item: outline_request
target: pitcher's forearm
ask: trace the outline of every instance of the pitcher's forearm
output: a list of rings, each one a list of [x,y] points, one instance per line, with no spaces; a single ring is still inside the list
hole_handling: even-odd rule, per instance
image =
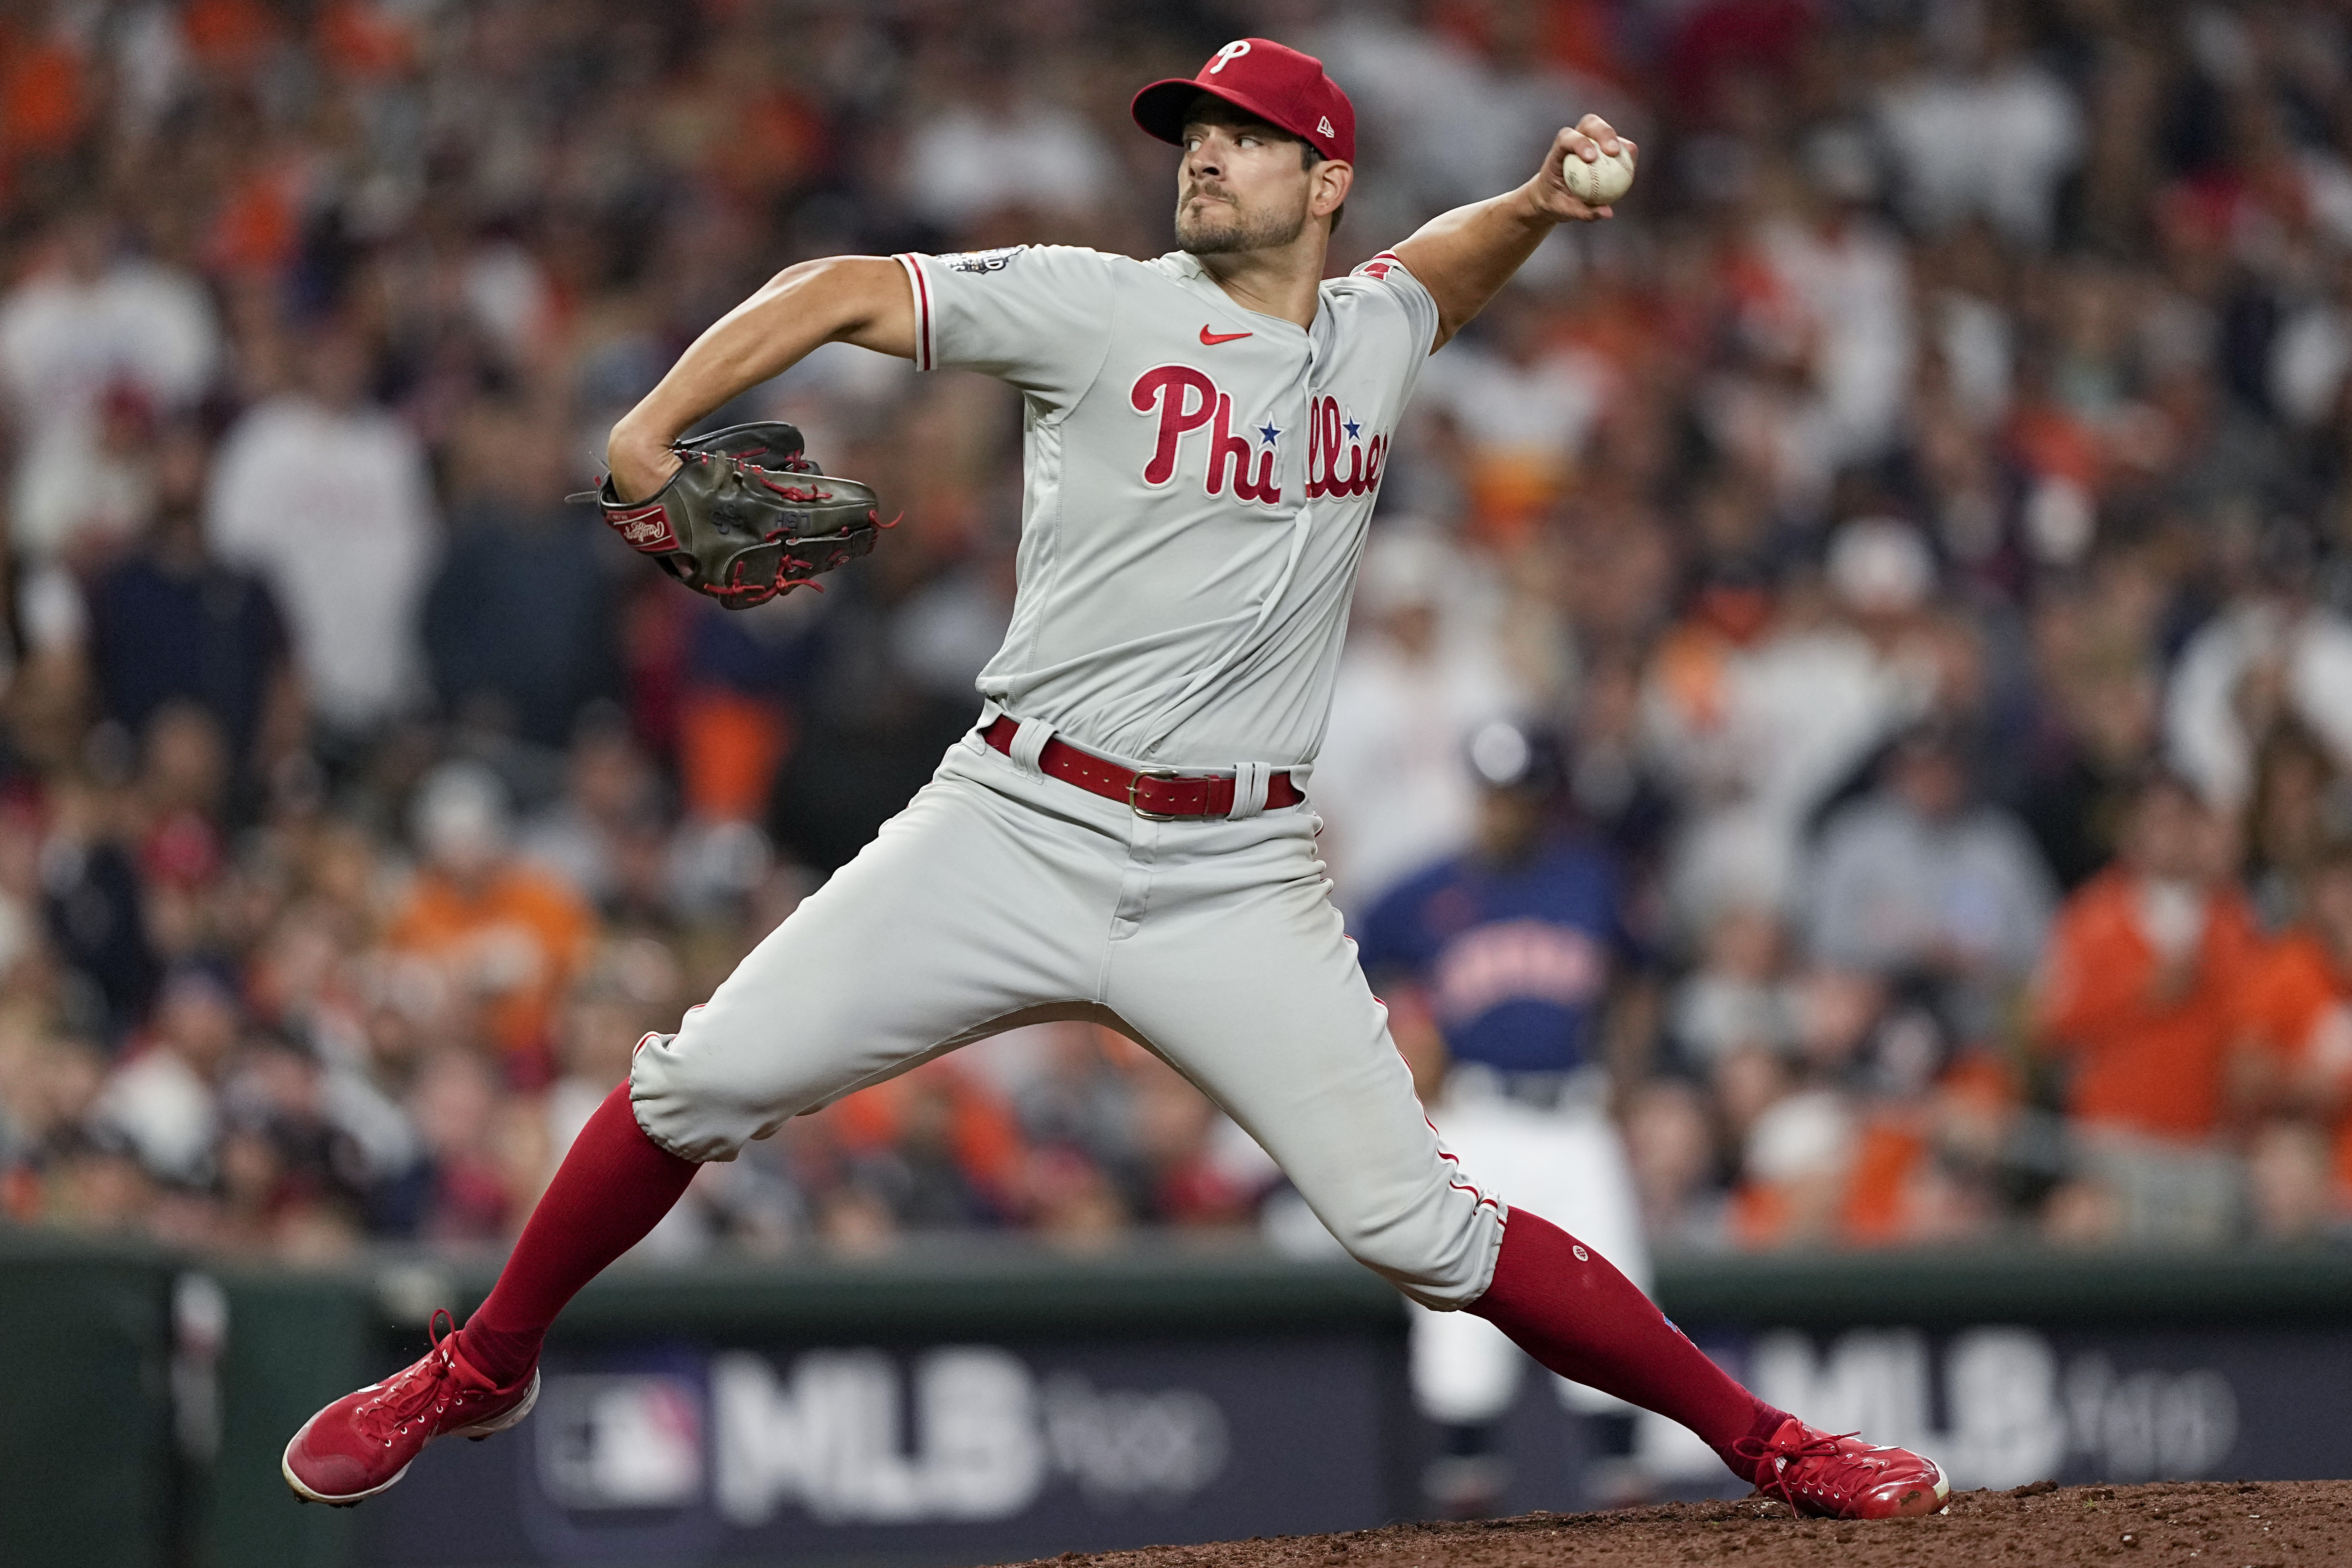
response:
[[[616,487],[625,498],[640,497],[659,487],[677,465],[668,445],[693,425],[742,393],[781,374],[826,342],[844,341],[907,359],[915,353],[915,318],[909,288],[901,264],[888,258],[832,258],[789,268],[703,332],[648,394],[613,427],[607,454]]]
[[[1454,209],[1431,220],[1395,248],[1395,254],[1433,295],[1441,319],[1434,347],[1452,338],[1494,298],[1561,220],[1544,211],[1527,186],[1485,201]]]

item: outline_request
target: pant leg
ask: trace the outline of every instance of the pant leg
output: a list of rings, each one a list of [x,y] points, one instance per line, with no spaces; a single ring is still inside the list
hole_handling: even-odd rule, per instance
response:
[[[1237,823],[1162,823],[1137,832],[1104,994],[1108,1005],[1246,1129],[1279,1163],[1319,1218],[1349,1252],[1419,1302],[1445,1310],[1476,1299],[1488,1284],[1502,1234],[1502,1205],[1461,1173],[1427,1121],[1328,892],[1309,814],[1297,807]]]
[[[1117,894],[1123,847],[1096,822],[1038,810],[1021,792],[1067,787],[1019,774],[989,752],[982,762],[962,745],[951,748],[939,773],[853,862],[837,872],[761,943],[673,1035],[652,1037],[635,1052],[630,1079],[636,1121],[658,1146],[693,1161],[730,1160],[745,1142],[768,1135],[787,1120],[950,1047],[1013,1024],[1090,1007],[1100,977],[1103,937]]]

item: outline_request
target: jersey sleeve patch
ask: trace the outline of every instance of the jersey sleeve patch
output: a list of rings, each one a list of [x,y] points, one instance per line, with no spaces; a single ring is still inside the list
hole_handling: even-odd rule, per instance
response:
[[[1024,244],[971,252],[942,254],[936,258],[941,265],[956,272],[981,275],[1003,271],[1010,266],[1015,258],[1031,248]]]

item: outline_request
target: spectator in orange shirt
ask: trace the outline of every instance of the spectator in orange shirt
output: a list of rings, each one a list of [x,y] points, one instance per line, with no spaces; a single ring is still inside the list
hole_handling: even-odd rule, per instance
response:
[[[2256,1226],[2267,1233],[2312,1229],[2331,1215],[2352,1213],[2352,839],[2336,839],[2315,858],[2303,888],[2303,918],[2275,943],[2247,989],[2230,1086],[2233,1108],[2260,1123],[2249,1142],[2256,1156],[2258,1187],[2273,1200],[2255,1205]],[[2320,1129],[2333,1148],[2326,1163],[2292,1157]],[[2313,1194],[2273,1190],[2313,1184],[2323,1190]]]
[[[420,791],[413,817],[415,838],[427,861],[388,936],[393,946],[433,959],[443,967],[455,991],[478,1007],[481,1037],[503,1058],[509,1076],[528,1088],[544,1083],[551,1071],[551,1024],[554,1004],[583,961],[595,932],[594,916],[572,888],[510,853],[511,817],[504,785],[487,767],[462,762],[446,764],[430,775]]]
[[[2226,824],[2179,778],[2159,773],[2142,784],[2134,801],[2118,862],[2076,890],[2058,914],[2034,1005],[2036,1047],[2070,1070],[2066,1099],[2084,1154],[2082,1179],[2093,1194],[2070,1194],[2067,1212],[2084,1212],[2075,1196],[2096,1195],[2100,1231],[2114,1238],[2185,1243],[2225,1240],[2235,1227],[2237,1170],[2211,1142],[2222,1121],[2224,1063],[2261,947],[2251,909],[2230,875],[2234,846]]]

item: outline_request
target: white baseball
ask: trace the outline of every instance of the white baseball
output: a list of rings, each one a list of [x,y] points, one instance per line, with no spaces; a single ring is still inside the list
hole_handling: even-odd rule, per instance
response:
[[[1573,151],[1563,161],[1563,181],[1569,192],[1589,206],[1610,205],[1622,197],[1633,184],[1634,166],[1622,151],[1613,156],[1604,153],[1590,163]]]

